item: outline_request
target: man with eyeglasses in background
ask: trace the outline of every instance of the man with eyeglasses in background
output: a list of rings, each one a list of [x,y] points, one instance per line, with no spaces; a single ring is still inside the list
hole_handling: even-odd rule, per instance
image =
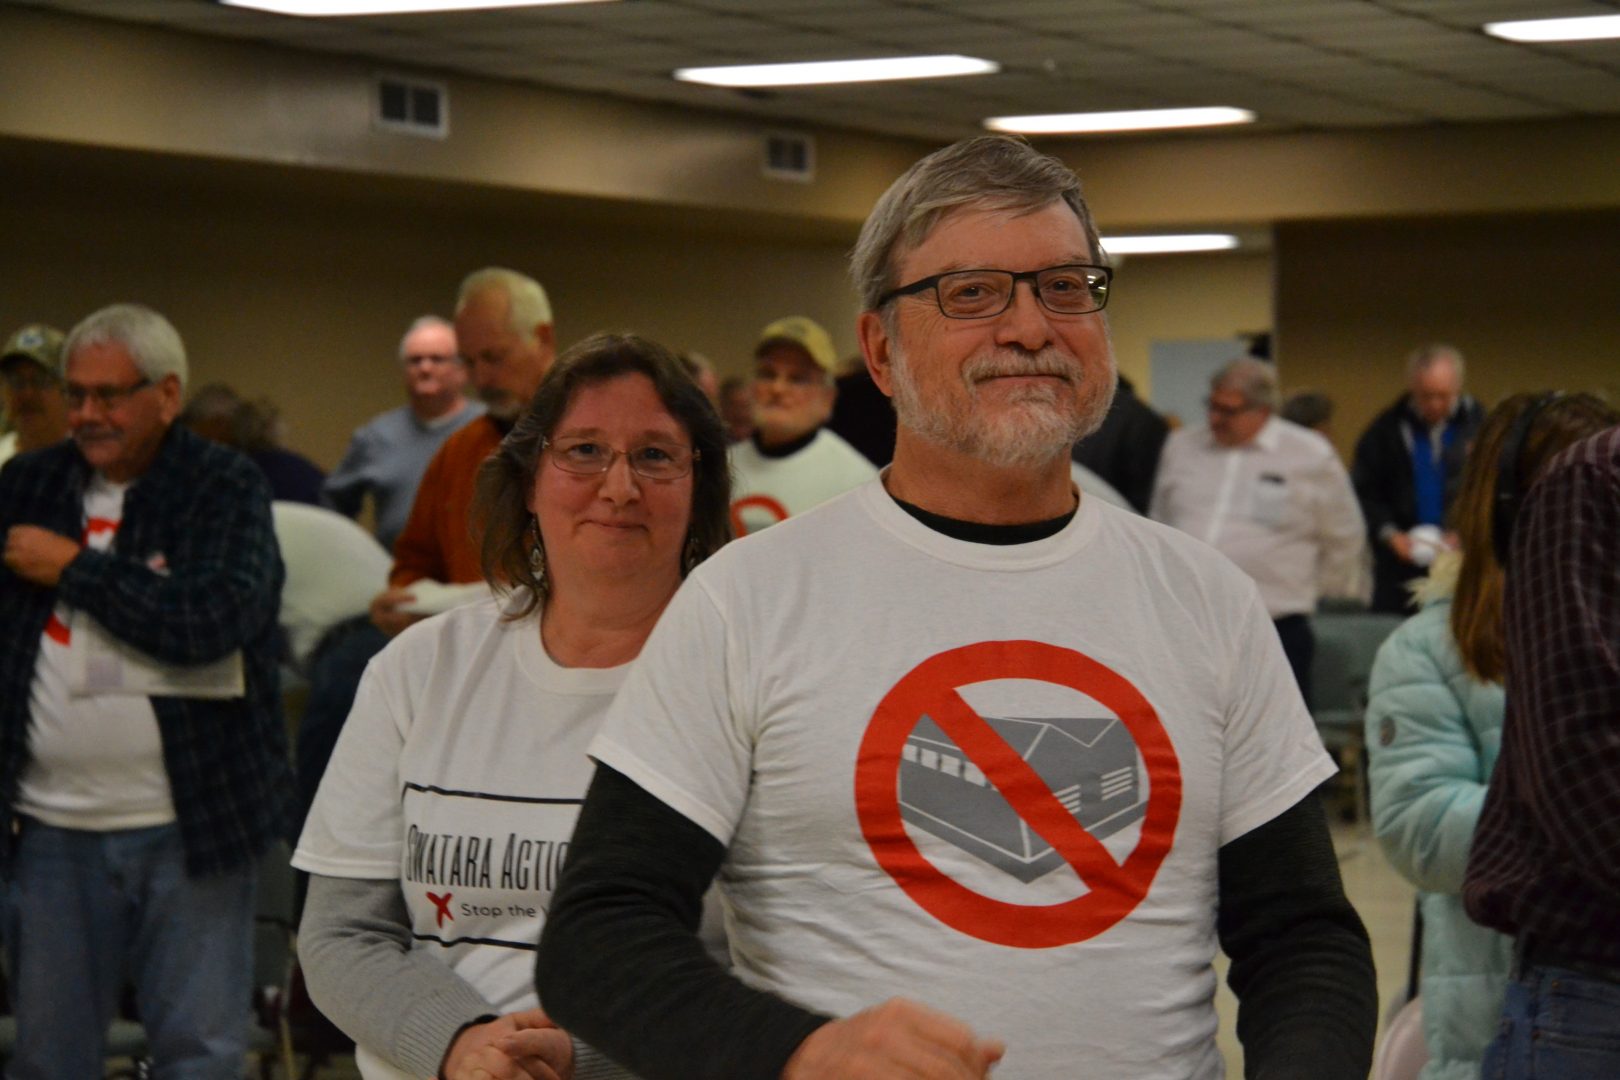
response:
[[[368,494],[373,500],[375,535],[390,550],[408,519],[418,484],[431,458],[449,437],[483,414],[485,406],[464,396],[468,370],[458,352],[454,326],[436,315],[424,315],[412,322],[400,342],[397,352],[409,403],[374,417],[355,431],[339,466],[324,480],[323,497],[328,505],[351,518],[358,515]]]
[[[63,393],[60,370],[61,331],[43,324],[30,324],[19,329],[6,342],[0,356],[0,413],[9,429],[0,437],[0,465],[16,454],[58,443],[68,435],[67,406]]]
[[[283,573],[272,525],[269,485],[249,459],[176,425],[187,374],[186,352],[172,324],[150,308],[120,303],[90,315],[69,333],[63,348],[71,440],[12,460],[0,473],[0,527],[5,546],[0,581],[0,797],[4,803],[5,942],[17,1021],[17,1043],[6,1066],[9,1078],[102,1075],[104,1036],[126,980],[131,981],[157,1075],[235,1077],[243,1073],[251,986],[256,859],[284,834],[291,779],[279,699],[276,616]]]
[[[837,357],[830,337],[824,327],[804,316],[789,316],[765,326],[756,347],[753,387],[753,432],[750,438],[733,446],[729,455],[734,479],[731,513],[733,531],[739,536],[752,533],[807,510],[872,479],[878,471],[858,450],[825,426],[832,413],[836,392],[832,381]]]
[[[875,380],[895,401],[899,424],[894,462],[881,479],[719,553],[696,569],[662,615],[590,750],[598,763],[538,952],[539,993],[559,1023],[646,1078],[894,1077],[1024,1080],[1074,1076],[1211,1080],[1224,1074],[1214,1006],[1217,944],[1227,951],[1249,1075],[1363,1080],[1369,1068],[1377,1002],[1367,934],[1345,896],[1316,786],[1333,772],[1252,581],[1193,538],[1080,493],[1070,478],[1069,448],[1105,414],[1115,381],[1104,308],[1111,280],[1074,173],[1019,139],[984,135],[924,157],[880,198],[852,254],[863,354]],[[694,933],[705,887],[719,875],[735,974],[708,961]]]
[[[1310,669],[1316,646],[1310,619],[1321,596],[1363,599],[1364,524],[1348,475],[1330,443],[1321,435],[1276,416],[1279,391],[1276,367],[1265,361],[1245,356],[1223,366],[1211,377],[1206,426],[1186,427],[1171,434],[1160,460],[1151,507],[1152,517],[1203,540],[1227,556],[1255,581],[1307,706],[1312,704]]]

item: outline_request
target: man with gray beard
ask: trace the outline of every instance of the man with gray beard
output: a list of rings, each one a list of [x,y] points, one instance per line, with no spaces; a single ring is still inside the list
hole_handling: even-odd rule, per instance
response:
[[[852,256],[862,349],[875,383],[894,399],[899,423],[894,464],[872,483],[721,552],[690,575],[637,660],[591,753],[599,762],[541,944],[536,976],[558,1022],[647,1078],[986,1077],[1218,1078],[1225,1072],[1216,1043],[1214,951],[1228,952],[1249,1076],[1366,1077],[1376,1000],[1366,932],[1345,897],[1315,786],[1332,772],[1252,582],[1204,544],[1080,494],[1069,478],[1069,448],[1103,417],[1116,379],[1104,314],[1111,278],[1074,173],[1019,139],[984,135],[920,160],[878,201]],[[708,961],[695,935],[703,892],[714,878],[726,902],[733,969]]]

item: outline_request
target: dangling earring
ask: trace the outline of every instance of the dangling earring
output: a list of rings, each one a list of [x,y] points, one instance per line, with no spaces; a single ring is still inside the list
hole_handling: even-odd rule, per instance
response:
[[[701,554],[698,539],[694,533],[689,533],[683,550],[682,567],[683,577],[689,574],[701,560]]]
[[[532,586],[538,592],[544,592],[546,584],[546,559],[536,516],[531,518],[529,529],[531,536],[531,543],[528,558],[532,579]]]

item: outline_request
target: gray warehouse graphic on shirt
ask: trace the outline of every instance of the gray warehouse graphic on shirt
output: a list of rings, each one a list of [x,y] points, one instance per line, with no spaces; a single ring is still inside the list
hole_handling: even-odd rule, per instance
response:
[[[1062,855],[1028,825],[986,776],[926,714],[905,742],[899,774],[901,819],[966,851],[1023,882],[1032,882],[1066,863]],[[1028,764],[1083,828],[1100,841],[1144,817],[1146,804],[1136,743],[1121,721],[1111,717],[1017,718],[983,717],[988,726]]]

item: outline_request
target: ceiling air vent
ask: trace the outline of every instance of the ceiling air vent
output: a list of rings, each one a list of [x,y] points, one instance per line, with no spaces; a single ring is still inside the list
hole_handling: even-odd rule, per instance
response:
[[[777,132],[767,134],[765,138],[763,169],[764,175],[771,178],[806,183],[813,181],[815,169],[815,146],[813,137],[800,134]]]
[[[442,139],[448,134],[448,100],[446,87],[441,83],[383,74],[375,79],[374,124],[380,130]]]

